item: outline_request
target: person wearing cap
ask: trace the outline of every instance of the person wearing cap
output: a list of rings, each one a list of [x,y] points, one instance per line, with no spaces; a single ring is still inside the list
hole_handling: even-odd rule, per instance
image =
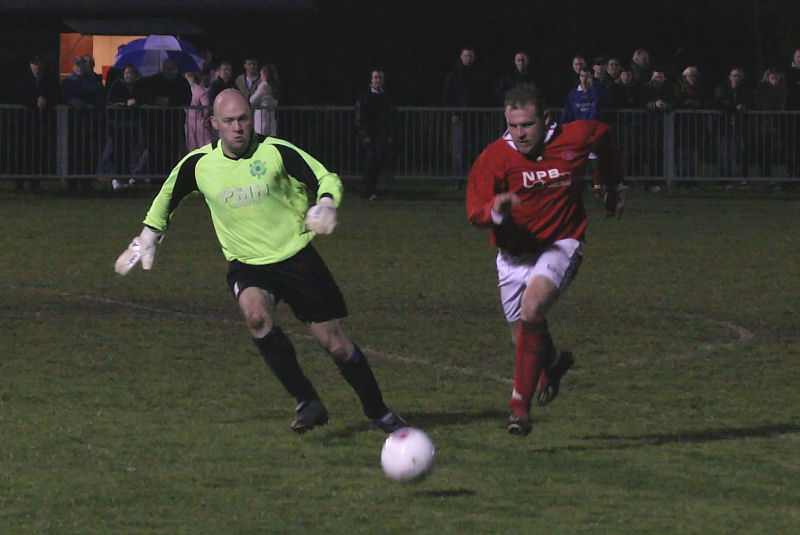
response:
[[[73,70],[71,74],[62,80],[60,88],[62,100],[72,108],[70,111],[68,147],[69,151],[69,175],[82,175],[95,174],[97,169],[97,147],[92,146],[96,143],[99,114],[105,104],[105,92],[101,82],[97,77],[89,73],[89,64],[84,56],[79,56],[73,59]],[[70,178],[67,183],[70,190],[76,190],[80,187],[81,191],[89,191],[91,184],[88,180],[83,180],[76,178]]]

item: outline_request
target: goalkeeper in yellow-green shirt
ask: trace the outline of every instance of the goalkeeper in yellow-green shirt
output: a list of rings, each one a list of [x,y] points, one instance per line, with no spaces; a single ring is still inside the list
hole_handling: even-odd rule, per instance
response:
[[[226,89],[215,98],[211,125],[218,131],[219,140],[187,154],[171,172],[146,215],[143,229],[116,261],[115,271],[124,276],[139,262],[145,271],[152,268],[156,247],[169,225],[173,212],[187,195],[197,191],[202,194],[209,208],[216,234],[229,265],[227,281],[239,305],[256,346],[270,368],[297,403],[291,428],[299,434],[328,422],[328,413],[317,392],[302,370],[290,340],[275,322],[275,305],[282,300],[287,303],[298,320],[308,324],[312,336],[334,360],[343,376],[359,396],[364,413],[379,428],[388,433],[407,424],[385,404],[381,392],[367,359],[357,345],[350,341],[339,321],[348,315],[344,298],[324,262],[310,243],[316,234],[330,234],[334,229],[343,189],[340,178],[307,153],[286,141],[254,133],[250,105],[238,90]]]

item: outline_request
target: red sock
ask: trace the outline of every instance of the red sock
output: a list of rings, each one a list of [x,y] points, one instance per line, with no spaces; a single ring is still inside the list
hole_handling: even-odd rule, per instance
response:
[[[553,361],[555,354],[554,346],[545,319],[541,318],[528,322],[522,322],[517,338],[514,380],[514,388],[510,404],[511,412],[517,416],[528,416],[530,411],[533,393],[541,372]]]

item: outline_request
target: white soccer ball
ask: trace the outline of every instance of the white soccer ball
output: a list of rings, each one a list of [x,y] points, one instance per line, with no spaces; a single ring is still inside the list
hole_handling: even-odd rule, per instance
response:
[[[427,476],[433,470],[435,457],[435,448],[433,443],[426,433],[418,428],[410,427],[403,427],[390,434],[384,441],[381,453],[381,462],[382,468],[387,477],[398,482],[407,482],[419,480]]]

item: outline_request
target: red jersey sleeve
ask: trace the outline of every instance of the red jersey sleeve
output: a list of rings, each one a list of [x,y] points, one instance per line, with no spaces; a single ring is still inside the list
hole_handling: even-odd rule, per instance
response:
[[[506,177],[505,166],[502,159],[497,153],[502,150],[505,143],[501,138],[487,147],[476,160],[471,169],[468,178],[466,196],[466,207],[469,220],[474,226],[484,228],[491,227],[493,223],[491,215],[495,195],[503,191],[507,191],[507,187],[502,187]]]

